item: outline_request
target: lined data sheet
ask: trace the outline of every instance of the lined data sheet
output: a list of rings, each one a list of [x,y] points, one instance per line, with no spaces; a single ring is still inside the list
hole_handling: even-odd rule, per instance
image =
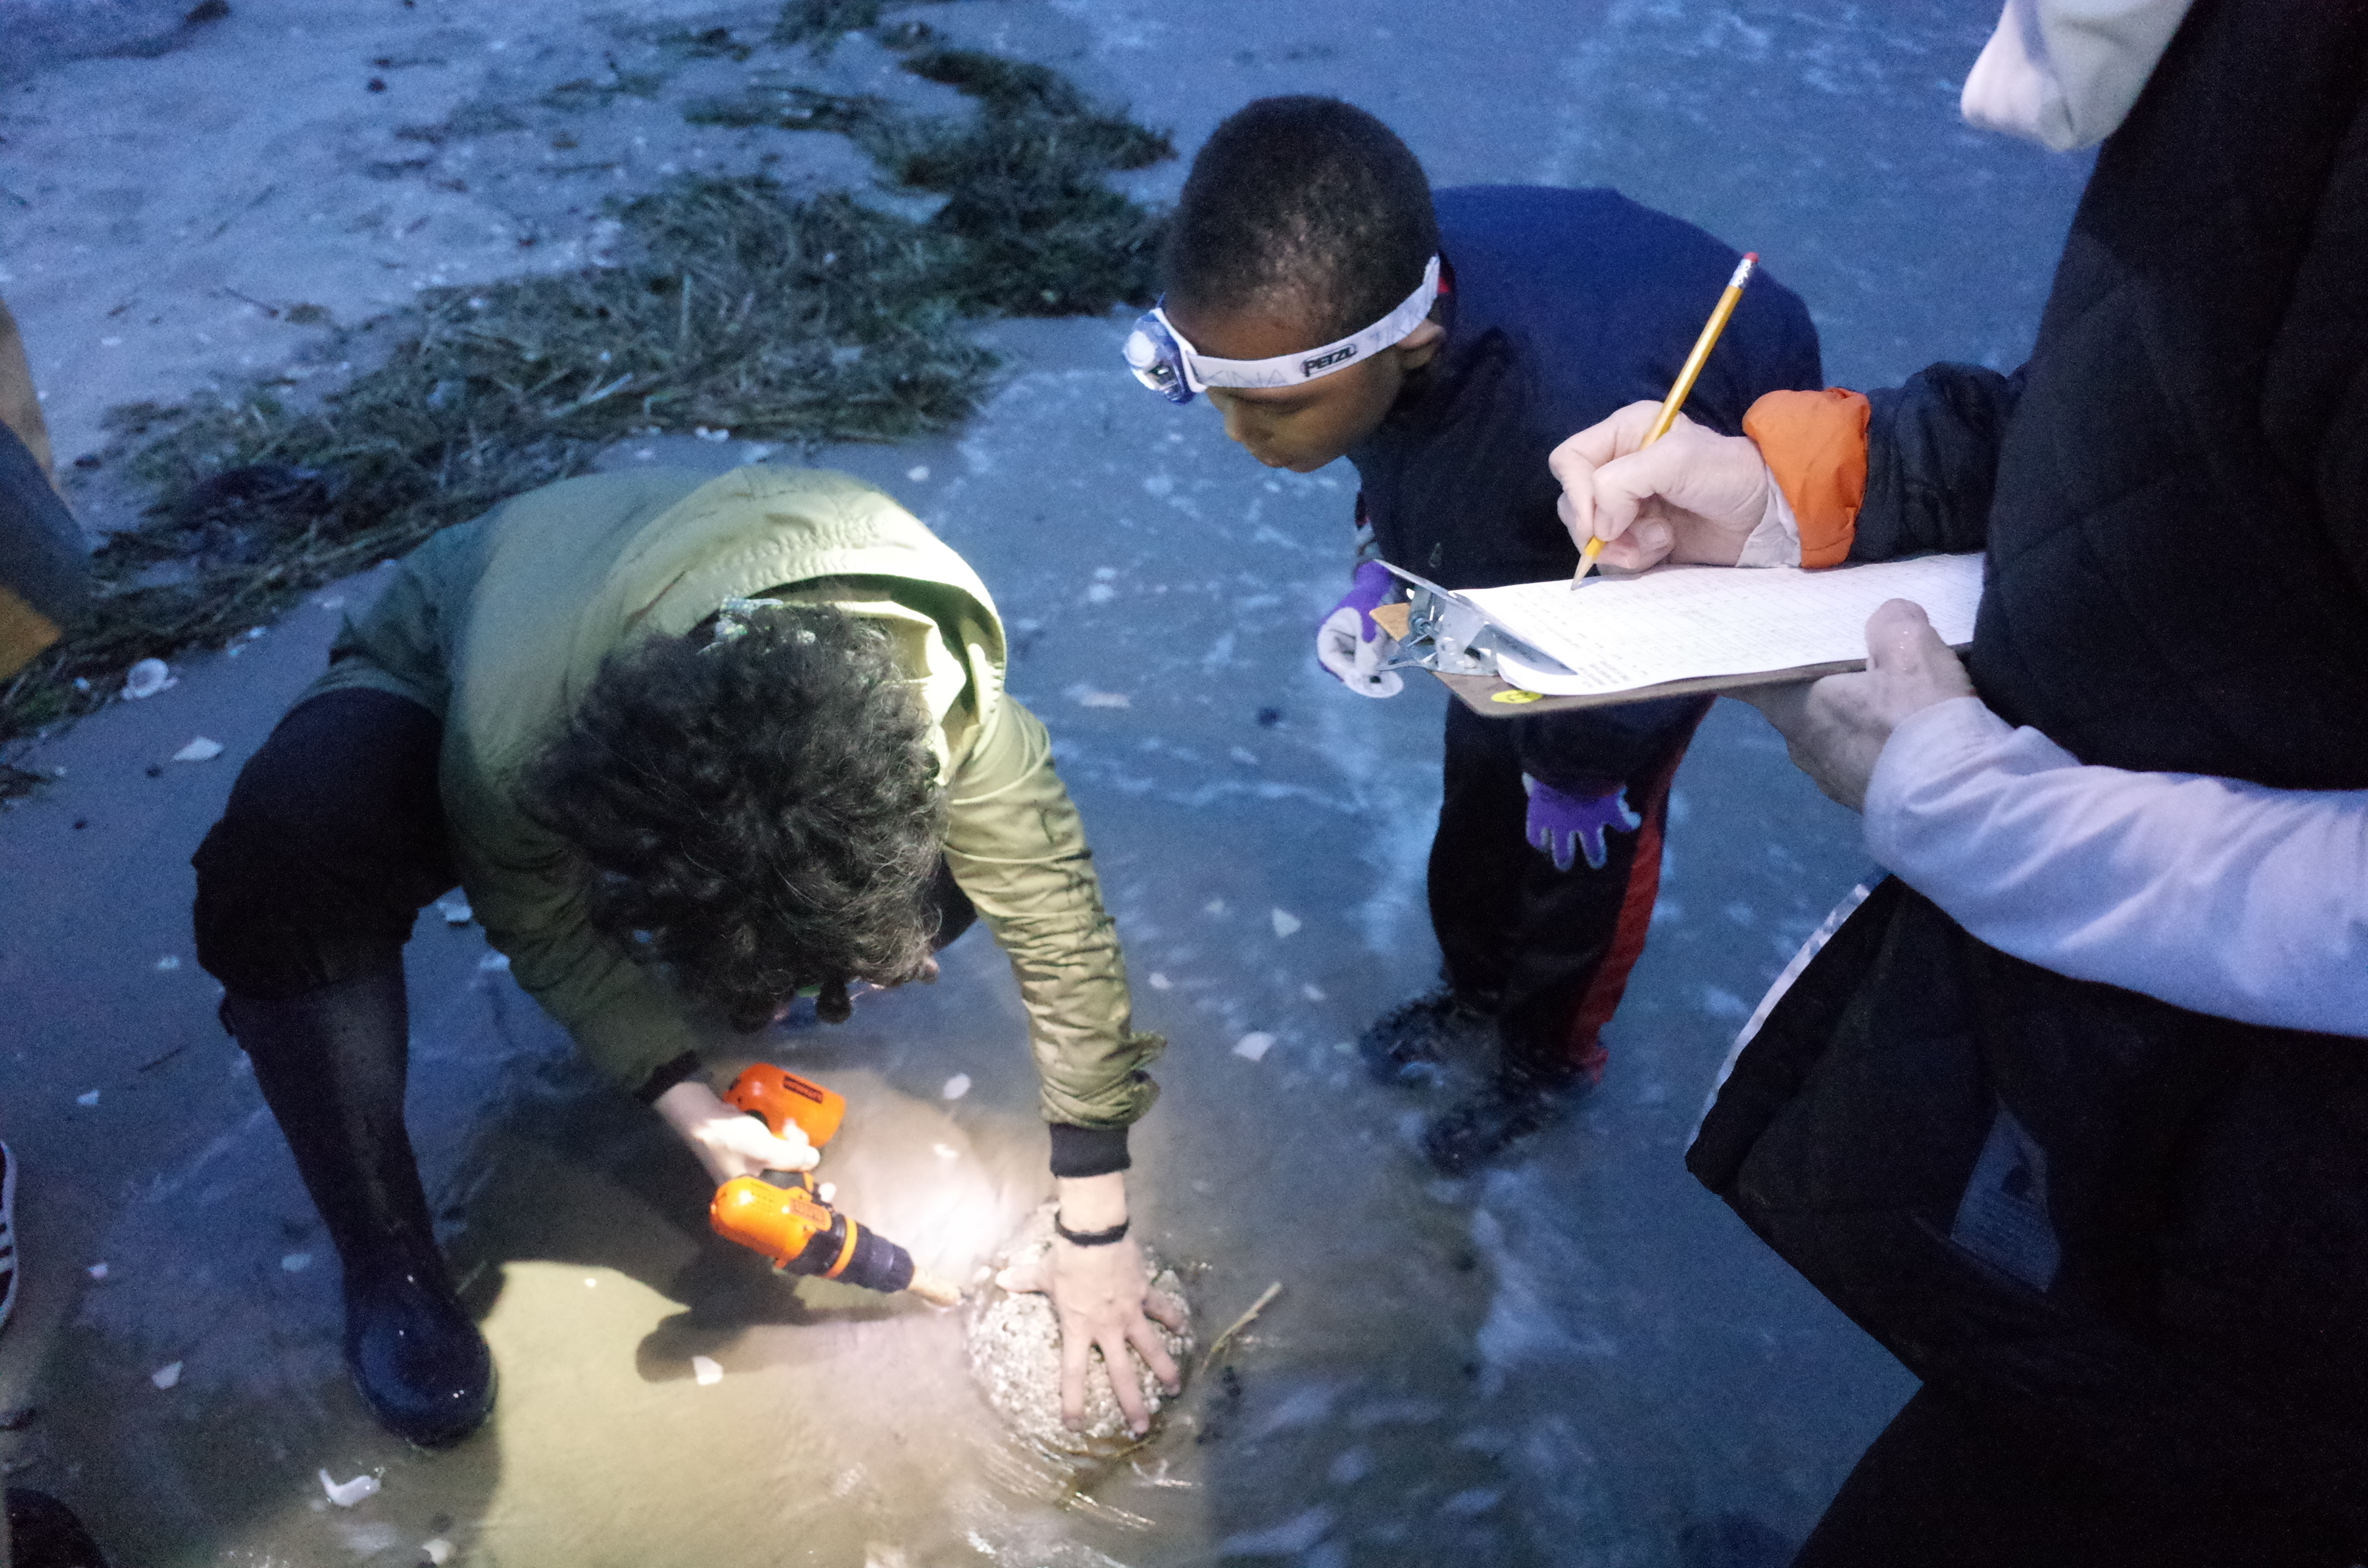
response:
[[[1943,641],[1959,647],[1971,641],[1981,593],[1983,556],[1975,552],[1826,569],[1672,566],[1628,578],[1601,579],[1573,592],[1566,580],[1472,590],[1462,595],[1501,627],[1560,665],[1560,670],[1500,652],[1502,679],[1522,688],[1557,696],[1607,696],[1672,682],[1756,676],[1865,659],[1865,620],[1884,601],[1899,597],[1920,604]]]

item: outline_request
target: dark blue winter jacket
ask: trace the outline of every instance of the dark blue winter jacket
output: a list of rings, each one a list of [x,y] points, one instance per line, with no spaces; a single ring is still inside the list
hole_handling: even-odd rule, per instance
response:
[[[1570,574],[1577,556],[1554,508],[1559,491],[1546,460],[1558,443],[1633,402],[1664,398],[1740,256],[1704,231],[1604,189],[1476,186],[1441,190],[1435,197],[1452,287],[1441,310],[1447,343],[1374,434],[1350,451],[1381,557],[1452,587],[1493,586]],[[1687,415],[1725,434],[1736,434],[1751,402],[1767,392],[1823,387],[1817,335],[1800,299],[1762,271],[1754,278],[1686,406]]]

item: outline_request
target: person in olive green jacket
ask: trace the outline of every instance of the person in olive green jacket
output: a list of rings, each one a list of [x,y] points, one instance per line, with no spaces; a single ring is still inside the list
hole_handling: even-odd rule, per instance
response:
[[[331,665],[242,771],[224,815],[198,851],[197,947],[344,1262],[348,1369],[382,1423],[423,1445],[457,1440],[491,1410],[491,1356],[451,1290],[401,1118],[406,1030],[400,952],[418,910],[457,882],[518,982],[566,1027],[596,1070],[650,1102],[716,1178],[813,1165],[814,1151],[725,1106],[699,1072],[703,1019],[761,1028],[808,991],[825,1019],[844,1018],[850,984],[891,985],[934,971],[931,951],[982,916],[1018,973],[1051,1134],[1062,1232],[1045,1279],[1064,1334],[1064,1407],[1077,1416],[1092,1347],[1121,1366],[1131,1344],[1173,1385],[1126,1217],[1126,1131],[1156,1096],[1144,1069],[1163,1041],[1133,1029],[1123,962],[1080,826],[1037,720],[1004,691],[1005,636],[988,592],[963,561],[884,494],[835,472],[756,467],[711,480],[664,471],[579,478],[528,493],[420,546],[332,648]],[[1130,1379],[1112,1380],[1139,1429],[1148,1415]]]

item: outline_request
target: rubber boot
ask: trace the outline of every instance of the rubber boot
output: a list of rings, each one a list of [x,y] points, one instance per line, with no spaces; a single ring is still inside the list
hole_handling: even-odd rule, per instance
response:
[[[1494,1036],[1494,1016],[1458,998],[1452,990],[1442,987],[1397,1006],[1368,1027],[1357,1041],[1356,1049],[1371,1077],[1379,1084],[1406,1085],[1423,1083],[1438,1077],[1438,1065],[1448,1054],[1476,1049]]]
[[[5,1492],[6,1531],[0,1531],[0,1562],[17,1568],[108,1568],[108,1562],[79,1519],[63,1502],[40,1491],[10,1487]]]
[[[1516,1143],[1560,1119],[1592,1084],[1576,1070],[1501,1069],[1486,1087],[1430,1120],[1420,1140],[1427,1158],[1443,1175],[1460,1176],[1497,1159]]]
[[[495,1373],[488,1346],[457,1296],[438,1247],[404,1119],[408,1017],[400,961],[284,999],[225,998],[222,1016],[253,1061],[256,1078],[343,1263],[346,1362],[358,1389],[383,1426],[416,1445],[432,1448],[461,1440],[484,1422],[495,1399]]]

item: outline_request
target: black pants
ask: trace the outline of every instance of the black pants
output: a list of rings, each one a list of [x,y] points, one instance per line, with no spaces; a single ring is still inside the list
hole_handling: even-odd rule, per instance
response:
[[[1670,782],[1710,699],[1685,699],[1506,721],[1482,717],[1457,701],[1448,703],[1443,801],[1428,868],[1430,911],[1451,987],[1469,1005],[1497,1015],[1508,1069],[1551,1075],[1569,1069],[1597,1078],[1606,1060],[1599,1034],[1612,1015],[1644,945],[1657,887]],[[1577,856],[1565,871],[1527,840],[1525,775],[1575,795],[1598,795],[1620,789],[1640,828],[1605,834],[1606,862],[1597,869]]]
[[[442,721],[420,704],[377,690],[351,688],[314,696],[293,708],[241,771],[223,815],[192,858],[199,875],[194,924],[200,964],[233,993],[259,999],[279,999],[350,978],[398,960],[421,909],[457,883],[438,781]],[[969,926],[976,914],[940,861],[938,877],[940,947]]]
[[[2147,1477],[2114,1472],[2067,1450],[2047,1434],[2008,1426],[1970,1403],[1927,1387],[1917,1393],[1870,1447],[1793,1562],[1793,1568],[2343,1568],[2362,1559],[2334,1532],[2294,1518],[2293,1509],[2271,1498],[2161,1486]]]

